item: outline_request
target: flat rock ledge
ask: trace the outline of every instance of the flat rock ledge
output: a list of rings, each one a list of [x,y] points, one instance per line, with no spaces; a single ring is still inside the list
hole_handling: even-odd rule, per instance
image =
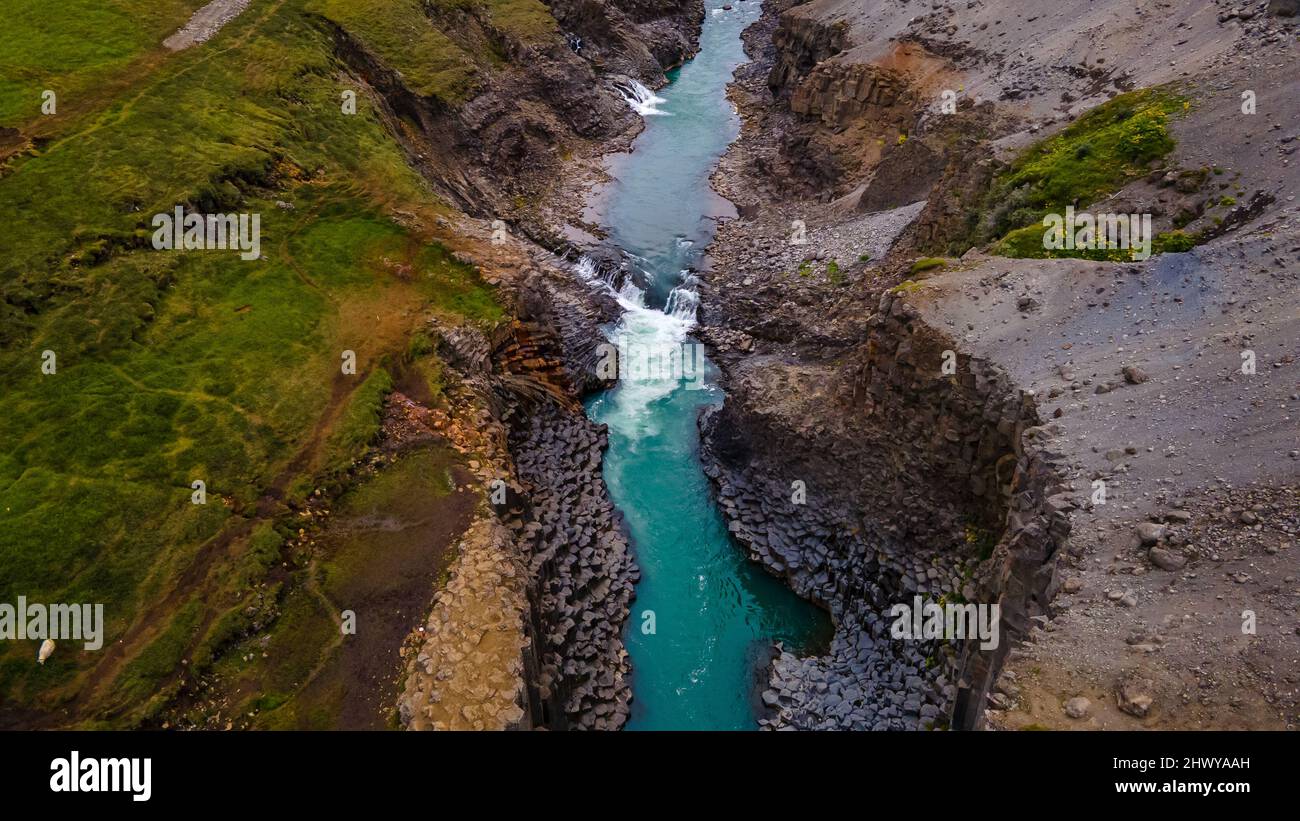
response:
[[[399,698],[399,716],[404,727],[413,730],[503,730],[518,727],[526,712],[520,707],[525,693],[522,654],[528,643],[523,623],[527,610],[526,571],[517,560],[508,530],[492,519],[482,519],[473,524],[458,545],[450,580],[436,595],[434,606],[424,627],[425,638],[408,660],[405,687]]]

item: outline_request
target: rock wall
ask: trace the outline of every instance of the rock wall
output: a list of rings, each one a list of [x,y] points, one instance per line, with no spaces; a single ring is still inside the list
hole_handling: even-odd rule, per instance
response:
[[[799,14],[795,11],[787,11],[781,15],[772,39],[776,52],[776,58],[768,75],[768,87],[779,97],[790,93],[816,65],[841,52],[847,46],[847,28],[839,24],[828,24]]]
[[[509,428],[509,449],[515,464],[507,498],[495,511],[511,533],[528,575],[528,643],[524,655],[530,725],[558,729],[620,729],[630,715],[630,663],[621,636],[639,575],[620,516],[609,498],[602,474],[602,455],[608,444],[605,428],[586,419],[578,399],[594,386],[594,342],[604,338],[598,326],[617,317],[618,306],[570,276],[538,276],[528,278],[517,300],[515,328],[493,354],[504,389],[512,394],[502,417]],[[520,390],[520,381],[548,387],[543,390]]]
[[[659,85],[664,70],[680,64],[694,54],[698,46],[698,32],[704,16],[703,0],[548,0],[547,4],[565,32],[573,37],[574,50],[606,71],[626,73],[648,84]]]
[[[458,106],[413,93],[398,74],[341,28],[333,27],[337,54],[355,75],[373,89],[372,97],[389,130],[405,150],[411,162],[446,200],[472,216],[493,217],[508,214],[515,199],[534,197],[544,190],[561,166],[561,148],[571,148],[585,141],[606,139],[630,126],[632,119],[624,101],[600,83],[592,67],[561,44],[518,58],[527,62],[526,72],[507,65],[485,83],[485,87],[472,99]]]
[[[894,250],[899,257],[913,257],[919,254],[961,254],[970,248],[981,217],[985,195],[1000,166],[993,158],[986,141],[967,136],[957,139],[944,154],[946,163],[937,181],[930,187],[925,208],[900,239]]]
[[[630,715],[630,667],[621,636],[639,575],[619,516],[609,498],[600,470],[607,439],[605,428],[551,406],[533,408],[525,420],[521,418],[510,441],[518,467],[518,483],[527,504],[508,520],[522,554],[526,556],[532,581],[531,647],[529,665],[535,672],[530,684],[542,709],[535,723],[555,729],[620,729]]]
[[[972,727],[979,721],[983,696],[1006,648],[1045,607],[1057,550],[1069,529],[1064,517],[1052,513],[1056,476],[1050,457],[1026,444],[1038,423],[1034,402],[993,365],[958,353],[954,376],[941,374],[944,350],[957,350],[951,340],[924,324],[900,295],[882,295],[862,347],[829,367],[729,367],[727,400],[720,411],[702,419],[705,464],[732,532],[755,560],[787,580],[796,592],[827,607],[836,624],[829,654],[803,660],[785,652],[775,661],[764,701],[773,711],[765,726],[806,728],[907,729],[935,726]],[[1002,644],[988,654],[966,644],[894,640],[889,635],[889,608],[918,594],[930,599],[1002,604]],[[807,498],[800,503],[795,482],[802,483]]]
[[[789,100],[790,109],[798,115],[819,120],[824,126],[841,127],[865,115],[870,115],[878,126],[898,128],[914,118],[913,109],[917,103],[907,84],[896,72],[872,64],[828,62],[817,65],[795,88]]]
[[[779,144],[780,162],[767,173],[780,172],[783,190],[825,202],[865,188],[873,208],[893,207],[923,200],[943,165],[941,145],[922,147],[909,141],[924,102],[906,75],[894,67],[852,60],[844,21],[829,23],[816,20],[804,5],[780,13],[766,6],[761,27],[771,27],[771,45],[751,41],[749,51],[766,70],[767,89],[755,98],[771,96],[763,111],[759,116],[769,118],[768,135]]]

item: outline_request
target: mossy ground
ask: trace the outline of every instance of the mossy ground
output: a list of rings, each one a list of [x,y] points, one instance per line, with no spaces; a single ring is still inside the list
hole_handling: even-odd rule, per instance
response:
[[[1121,261],[1131,259],[1130,249],[1044,249],[1042,218],[1049,213],[1062,214],[1069,205],[1081,210],[1149,171],[1149,164],[1164,157],[1176,147],[1168,123],[1190,107],[1189,99],[1165,86],[1124,93],[1088,111],[1066,129],[1028,148],[996,179],[985,201],[988,205],[987,223],[981,228],[984,240],[995,240],[993,251],[1003,256],[1035,258],[1071,257]],[[1164,236],[1153,241],[1153,254],[1183,245],[1182,238]]]
[[[935,257],[917,259],[910,267],[910,272],[915,274],[933,270],[946,266],[947,260]]]
[[[341,113],[341,91],[359,86],[341,71],[327,26],[299,0],[253,5],[208,43],[173,55],[158,55],[156,44],[202,3],[121,3],[40,4],[39,26],[29,3],[20,4],[20,34],[3,39],[0,111],[17,122],[30,114],[33,92],[58,79],[67,113],[47,142],[9,160],[0,173],[0,216],[6,252],[0,257],[0,494],[0,599],[104,603],[110,647],[96,655],[65,643],[43,668],[34,664],[34,644],[8,642],[0,651],[1,709],[48,714],[61,704],[72,707],[72,721],[133,724],[157,708],[188,662],[203,661],[240,627],[227,598],[270,567],[266,523],[284,514],[279,499],[355,455],[374,431],[386,363],[404,355],[411,334],[429,312],[490,327],[503,313],[474,270],[429,239],[424,218],[443,210],[361,97],[355,116]],[[260,213],[262,260],[243,261],[233,252],[164,252],[149,248],[150,218],[183,203],[202,211]],[[146,67],[125,86],[96,81],[127,66]],[[103,19],[105,37],[73,36],[83,19]],[[343,350],[357,352],[357,375],[340,373]],[[207,504],[190,503],[194,479],[206,482]],[[57,373],[41,373],[42,351],[57,355]],[[416,217],[399,223],[390,216],[397,209]],[[77,17],[93,4],[99,17]]]
[[[431,23],[418,0],[314,0],[308,7],[344,28],[369,51],[402,74],[405,84],[419,95],[436,97],[454,103],[468,99],[479,85],[479,73],[472,56]]]
[[[204,702],[215,700],[229,704],[223,714],[243,726],[273,729],[383,729],[395,699],[401,662],[398,651],[404,637],[421,621],[452,558],[450,545],[483,500],[481,494],[459,490],[471,477],[455,465],[455,454],[439,446],[423,446],[404,453],[354,485],[337,503],[326,526],[312,538],[319,544],[312,556],[291,569],[293,582],[282,603],[282,613],[270,630],[238,640],[211,669],[202,688],[193,688],[174,713],[181,722],[208,726],[217,716]],[[357,619],[355,634],[343,634],[341,613],[351,609]]]

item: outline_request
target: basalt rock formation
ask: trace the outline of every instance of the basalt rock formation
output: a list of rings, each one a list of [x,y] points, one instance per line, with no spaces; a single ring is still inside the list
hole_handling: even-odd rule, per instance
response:
[[[843,24],[827,24],[815,19],[797,16],[782,16],[770,39],[778,55],[768,74],[768,86],[779,96],[786,96],[818,65],[841,52],[845,46],[846,28]],[[769,11],[776,12],[781,10],[780,4],[776,4]]]
[[[472,452],[489,460],[480,470],[491,503],[479,525],[463,538],[457,563],[408,659],[406,686],[398,706],[403,725],[410,729],[486,728],[619,729],[628,718],[631,697],[629,664],[621,637],[638,574],[619,516],[608,497],[600,469],[606,433],[585,418],[579,400],[586,391],[602,386],[595,370],[599,326],[617,317],[617,305],[556,261],[542,257],[522,264],[530,269],[499,288],[514,317],[493,339],[463,328],[434,327],[440,355],[459,381],[479,398],[482,431],[491,431]]]
[[[807,728],[898,729],[945,725],[972,727],[979,716],[965,705],[981,702],[1000,654],[1045,610],[1058,550],[1070,526],[1047,508],[1059,482],[1049,457],[1029,444],[1038,425],[1035,405],[993,364],[961,356],[951,377],[942,373],[943,354],[954,343],[924,323],[903,298],[885,293],[870,320],[865,344],[837,361],[796,365],[732,363],[725,368],[730,392],[722,410],[702,420],[706,465],[733,533],[754,559],[787,580],[797,592],[829,608],[837,630],[829,656],[802,660],[786,654],[777,662],[765,701],[774,710],[768,725]],[[891,641],[886,614],[894,602],[909,602],[917,594],[931,600],[1001,604],[1003,642],[985,653],[971,643],[957,655],[937,643]],[[784,443],[800,441],[797,457]]]
[[[911,113],[906,88],[897,74],[887,69],[868,65],[820,64],[795,87],[789,102],[790,108],[795,114],[817,119],[825,126],[842,127],[873,109],[881,110],[875,115],[886,121],[895,121],[900,124]],[[895,110],[891,116],[889,109]]]

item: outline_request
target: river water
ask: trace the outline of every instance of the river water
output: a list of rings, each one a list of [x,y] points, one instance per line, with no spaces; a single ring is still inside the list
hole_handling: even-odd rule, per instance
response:
[[[612,499],[625,516],[642,574],[625,637],[633,668],[633,709],[628,729],[756,729],[755,681],[773,641],[783,641],[787,649],[806,650],[826,644],[832,627],[826,614],[798,597],[748,559],[729,536],[699,464],[697,417],[702,407],[723,401],[702,348],[687,335],[695,321],[694,274],[714,231],[716,218],[732,210],[709,186],[709,178],[726,147],[739,133],[739,119],[724,94],[734,70],[746,60],[739,35],[761,13],[758,0],[707,0],[699,55],[669,76],[670,84],[652,96],[642,88],[629,95],[647,122],[629,154],[616,159],[610,168],[614,178],[602,194],[601,220],[609,233],[607,242],[622,254],[625,277],[617,282],[619,300],[626,312],[609,337],[622,353],[618,384],[587,402],[588,415],[611,429],[603,471]],[[584,271],[600,284],[589,264]]]

